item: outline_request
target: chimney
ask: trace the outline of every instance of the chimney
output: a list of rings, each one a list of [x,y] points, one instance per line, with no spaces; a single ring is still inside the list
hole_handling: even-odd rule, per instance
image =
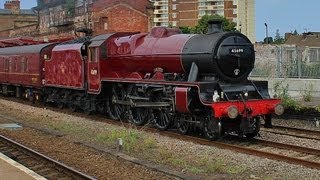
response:
[[[222,25],[222,20],[212,19],[214,20],[209,20],[208,23],[208,30],[207,34],[222,32],[223,32]]]
[[[14,0],[10,1],[6,1],[4,5],[4,8],[7,9],[11,10],[13,13],[19,13],[20,9],[20,0]]]

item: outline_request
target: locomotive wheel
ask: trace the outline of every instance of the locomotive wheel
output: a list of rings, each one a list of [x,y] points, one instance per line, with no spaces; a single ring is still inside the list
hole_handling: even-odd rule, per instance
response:
[[[252,133],[247,133],[245,134],[246,138],[251,139],[257,136],[259,133],[261,125],[261,117],[257,117],[253,119],[254,123],[253,121],[252,128],[254,129]]]
[[[189,124],[185,121],[185,117],[180,117],[179,119],[178,117],[177,125],[177,129],[179,133],[184,135],[188,133],[189,128]]]
[[[112,86],[112,93],[107,102],[108,102],[107,109],[108,107],[108,115],[109,115],[111,119],[118,120],[120,120],[122,117],[124,113],[125,109],[126,108],[122,105],[114,103],[114,101],[119,100],[123,100],[125,95],[124,89],[122,87],[115,84],[115,85]]]
[[[167,130],[169,127],[171,122],[171,118],[169,114],[162,110],[155,110],[154,113],[154,122],[157,128],[161,130]]]
[[[220,138],[221,136],[221,122],[217,120],[212,118],[208,118],[207,120],[207,117],[204,123],[203,128],[204,135],[207,139],[212,140],[216,140]]]
[[[132,123],[138,126],[142,126],[142,125],[146,124],[147,120],[148,120],[148,116],[149,114],[147,109],[143,108],[133,108],[131,109],[132,115]]]
[[[150,114],[150,110],[146,108],[137,107],[133,107],[129,110],[131,110],[132,119],[131,120],[132,123],[138,126],[141,126],[147,123],[149,120],[151,116]],[[134,84],[132,84],[127,88],[128,90],[128,95],[130,95],[138,97],[145,97],[145,94],[140,92],[139,94],[138,89]]]

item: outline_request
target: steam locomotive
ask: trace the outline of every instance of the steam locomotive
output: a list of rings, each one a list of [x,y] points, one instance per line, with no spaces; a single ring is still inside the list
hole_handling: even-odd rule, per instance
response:
[[[174,127],[181,133],[185,134],[196,129],[208,138],[214,140],[227,133],[236,133],[242,137],[254,138],[258,133],[262,119],[271,121],[270,116],[274,113],[279,115],[283,113],[283,107],[279,99],[271,99],[268,92],[268,83],[264,81],[252,81],[247,79],[254,66],[255,60],[254,47],[247,37],[237,32],[223,32],[221,21],[210,21],[208,34],[182,34],[178,29],[161,27],[154,27],[150,33],[122,32],[105,34],[94,37],[86,37],[60,43],[37,43],[19,46],[11,46],[5,45],[0,50],[0,89],[2,94],[27,98],[33,101],[41,101],[54,104],[61,108],[69,108],[74,111],[83,111],[89,114],[97,112],[107,114],[110,118],[118,120],[127,120],[139,126],[149,123],[162,130]]]

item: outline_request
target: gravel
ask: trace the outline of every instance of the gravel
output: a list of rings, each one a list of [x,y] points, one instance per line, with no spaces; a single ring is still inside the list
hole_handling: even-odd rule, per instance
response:
[[[55,137],[51,135],[40,133],[32,128],[25,128],[21,131],[16,131],[0,130],[0,134],[4,134],[9,135],[21,140],[28,145],[35,146],[45,152],[54,154],[53,156],[61,159],[78,168],[95,175],[100,178],[105,179],[121,179],[125,177],[131,179],[159,179],[160,176],[167,180],[169,177],[146,168],[118,160],[101,153],[86,148],[78,144],[72,143],[80,141],[83,142],[97,143],[95,139],[90,139],[90,134],[111,129],[123,128],[102,122],[93,121],[85,118],[60,113],[46,109],[33,107],[17,103],[4,100],[0,100],[0,114],[4,114],[16,117],[20,123],[24,123],[25,126],[35,126],[39,129],[54,130],[58,130],[53,128],[54,123],[74,124],[80,128],[69,132],[65,132],[69,129],[62,129],[62,134],[68,134],[62,137]],[[203,172],[193,172],[188,169],[181,168],[175,166],[170,168],[190,175],[197,176],[202,179],[210,179],[214,178],[219,179],[319,179],[320,175],[320,171],[300,166],[244,154],[236,153],[232,151],[183,141],[155,134],[143,132],[146,136],[156,140],[157,146],[168,151],[173,153],[178,157],[189,160],[195,163],[201,163],[205,158],[205,161],[216,160],[220,160],[223,167],[228,170],[207,173]],[[262,132],[261,134],[262,138],[270,140],[287,142],[319,149],[320,146],[318,141],[283,136]],[[152,161],[155,159],[144,157],[145,153],[130,153],[130,155]],[[76,157],[72,157],[74,153],[80,153]],[[112,175],[106,175],[110,171]],[[292,124],[288,119],[287,123]],[[3,120],[2,122],[9,120]]]

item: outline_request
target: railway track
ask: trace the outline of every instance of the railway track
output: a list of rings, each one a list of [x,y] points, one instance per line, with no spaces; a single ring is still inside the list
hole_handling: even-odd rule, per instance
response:
[[[239,145],[239,139],[235,140],[219,141],[210,141],[203,138],[192,136],[181,135],[174,131],[162,131],[152,128],[144,126],[145,127],[137,128],[147,132],[162,134],[161,135],[182,140],[184,141],[191,142],[198,144],[217,147],[219,148],[228,149],[236,152],[243,153],[260,157],[272,159],[287,162],[293,164],[301,165],[312,168],[320,169],[320,151],[316,149],[307,148],[298,146],[291,145],[262,140],[257,140],[242,142]],[[93,121],[97,121],[115,125],[123,126],[128,127],[132,127],[132,125],[126,122],[120,121],[109,120],[104,117],[98,116],[87,116],[82,114],[76,113],[71,113],[71,114],[91,119]],[[277,126],[274,127],[277,128]]]
[[[96,178],[91,177],[76,170],[66,165],[52,159],[33,150],[4,136],[0,135],[0,153],[2,153],[21,164],[37,173],[38,174],[48,179],[85,179],[91,180]]]
[[[286,135],[301,138],[316,140],[320,140],[320,131],[311,130],[295,128],[291,127],[280,126],[276,126],[274,125],[272,129],[262,128],[261,127],[261,131],[268,132],[281,135]]]

